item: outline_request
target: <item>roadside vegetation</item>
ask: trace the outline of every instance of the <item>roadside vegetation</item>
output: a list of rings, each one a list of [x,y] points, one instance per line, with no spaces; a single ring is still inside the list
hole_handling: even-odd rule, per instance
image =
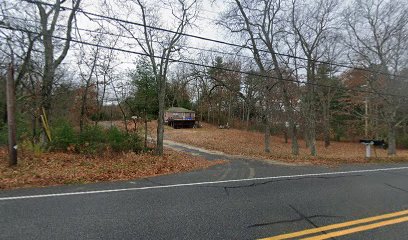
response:
[[[372,150],[372,158],[368,159],[365,158],[365,146],[355,141],[333,141],[329,147],[325,147],[324,140],[317,141],[316,145],[319,150],[319,156],[310,156],[305,141],[299,140],[299,156],[293,156],[291,153],[291,147],[290,142],[285,142],[284,136],[275,136],[271,137],[270,147],[271,151],[267,154],[264,150],[263,133],[256,131],[251,131],[235,129],[220,129],[215,125],[203,123],[202,128],[192,129],[174,129],[169,127],[165,128],[166,139],[198,147],[210,150],[220,151],[229,154],[268,160],[275,160],[288,163],[302,164],[341,165],[339,164],[357,163],[361,164],[370,163],[387,163],[408,162],[408,150],[400,147],[398,156],[389,157],[385,148],[377,147]]]
[[[17,166],[9,167],[7,163],[7,151],[6,147],[0,147],[0,189],[8,189],[26,187],[48,186],[66,184],[75,184],[108,181],[128,180],[206,168],[212,166],[223,163],[223,161],[208,161],[198,157],[168,149],[163,156],[156,156],[153,151],[154,147],[151,143],[145,148],[140,132],[127,132],[114,126],[110,127],[108,123],[104,122],[99,125],[85,125],[81,133],[78,126],[76,127],[64,120],[58,120],[50,129],[52,140],[47,143],[33,143],[27,132],[23,131],[18,135],[19,143],[19,162]],[[4,137],[3,132],[0,136]]]
[[[78,184],[100,182],[126,180],[132,180],[141,178],[173,173],[196,170],[210,167],[215,165],[224,163],[224,161],[208,161],[198,157],[182,153],[168,149],[163,157],[156,156],[150,152],[141,153],[137,154],[132,152],[117,154],[109,154],[89,156],[72,152],[44,152],[35,154],[30,151],[20,151],[19,166],[10,168],[6,163],[7,152],[5,148],[0,148],[0,189],[8,189],[28,187],[38,187],[59,185],[66,184]]]
[[[201,0],[126,1],[93,1],[89,4],[79,0],[25,1],[10,0],[0,3],[0,147],[3,152],[8,144],[10,170],[3,167],[1,179],[26,175],[38,176],[29,170],[44,165],[49,175],[38,177],[56,179],[63,165],[58,156],[75,160],[70,166],[89,161],[98,163],[96,168],[112,170],[111,181],[121,176],[122,167],[116,172],[110,168],[115,159],[142,159],[148,161],[178,160],[174,152],[166,153],[163,142],[165,138],[205,148],[218,150],[228,153],[292,162],[325,163],[367,162],[364,158],[364,148],[358,140],[384,140],[386,149],[376,149],[370,161],[385,162],[406,161],[408,145],[408,5],[402,0],[355,0],[349,1],[327,0],[308,1],[240,0],[211,1],[217,13],[211,22],[200,16],[203,5]],[[193,121],[191,126],[203,125],[202,129],[176,130],[165,127],[165,121],[179,115],[175,113],[165,119],[166,108],[182,107],[195,114],[195,119],[176,119]],[[217,27],[221,34],[213,39],[193,34],[198,25],[210,29]],[[96,173],[83,171],[91,176],[78,178],[92,181]],[[139,165],[135,163],[128,168],[137,171]],[[76,176],[81,169],[74,168],[72,176]],[[183,170],[196,169],[196,165],[190,165]],[[152,162],[151,173],[157,170]],[[46,158],[50,159],[50,166],[44,162]],[[143,176],[129,173],[125,176]]]

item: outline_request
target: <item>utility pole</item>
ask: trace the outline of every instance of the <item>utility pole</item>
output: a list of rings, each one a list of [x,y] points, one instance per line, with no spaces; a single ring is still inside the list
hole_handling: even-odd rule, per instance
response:
[[[7,110],[8,133],[9,157],[9,166],[13,166],[17,164],[17,155],[16,132],[16,120],[15,116],[16,106],[16,101],[14,81],[14,66],[11,62],[8,67],[8,71],[6,83]]]

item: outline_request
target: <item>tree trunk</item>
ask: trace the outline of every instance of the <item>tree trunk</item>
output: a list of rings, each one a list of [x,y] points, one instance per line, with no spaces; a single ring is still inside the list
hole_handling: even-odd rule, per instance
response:
[[[46,30],[44,25],[43,28],[44,37],[43,35],[44,55],[44,62],[43,73],[41,93],[41,102],[40,107],[44,109],[47,116],[50,116],[51,102],[51,96],[55,75],[55,69],[54,46],[52,39],[51,32]],[[42,16],[42,18],[44,17],[46,16]]]
[[[266,153],[270,153],[271,152],[270,149],[270,124],[267,117],[265,115],[264,130],[264,150]]]
[[[251,111],[249,104],[248,103],[246,118],[246,129],[249,130],[250,115]]]
[[[313,117],[308,121],[310,121],[309,130],[309,136],[310,152],[311,156],[317,156],[316,141],[316,132],[315,123],[313,119]]]
[[[287,86],[283,83],[282,82],[282,87],[284,102],[284,106],[287,112],[287,116],[289,123],[289,134],[291,138],[291,145],[292,155],[296,156],[299,155],[299,147],[297,139],[297,133],[294,112],[293,112],[289,94],[287,90]]]
[[[12,166],[17,165],[17,155],[16,132],[16,121],[15,117],[16,105],[16,101],[14,81],[14,67],[12,63],[10,63],[8,68],[7,81],[7,94],[6,92],[7,100],[7,109],[8,131],[9,161],[9,165]]]
[[[324,117],[323,130],[324,144],[325,148],[328,148],[330,145],[331,144],[330,139],[330,120],[327,119],[327,117]]]
[[[164,149],[163,141],[164,139],[164,122],[165,102],[165,77],[163,76],[159,76],[158,83],[158,103],[159,107],[158,118],[157,135],[156,148],[156,155],[161,156],[163,155]]]
[[[243,100],[242,107],[242,120],[241,121],[243,125],[245,122],[246,108],[245,103]]]
[[[7,79],[0,76],[2,86],[4,90],[4,92],[2,92],[2,96],[0,97],[4,98],[1,100],[4,100],[4,104],[2,104],[1,108],[2,106],[3,110],[2,121],[5,124],[7,124],[7,104],[6,97]]]
[[[221,121],[220,123],[221,117],[221,103],[219,103],[218,108],[217,124],[218,125],[220,125]]]
[[[328,106],[324,103],[322,104],[323,116],[323,135],[325,148],[328,148],[330,145],[330,121],[329,110],[330,106]]]
[[[297,133],[297,129],[296,124],[294,121],[293,112],[288,112],[288,116],[289,126],[288,133],[291,139],[291,150],[292,155],[296,156],[299,155],[299,147]]]
[[[299,155],[299,147],[297,139],[297,129],[296,125],[293,121],[289,123],[290,135],[291,135],[292,147],[292,154],[296,156]]]
[[[86,89],[85,87],[85,92],[83,94],[81,106],[80,115],[80,120],[79,118],[80,122],[79,121],[80,128],[80,133],[84,132],[83,131],[84,123],[84,119],[86,107],[87,100],[88,88],[89,87],[87,83]]]
[[[36,114],[32,114],[31,119],[31,124],[32,138],[32,142],[33,144],[38,142],[37,133],[37,124],[38,120]]]
[[[310,148],[311,143],[310,145],[309,129],[307,121],[304,126],[304,132],[303,130],[304,135],[305,145],[306,148]]]
[[[41,91],[41,101],[39,105],[41,114],[45,114],[49,121],[51,117],[51,104],[52,100],[51,98],[54,80],[55,74],[54,61],[53,50],[53,46],[46,45],[47,41],[44,40],[45,63],[43,71],[44,71],[43,75]],[[42,121],[41,118],[38,118],[38,123],[42,130],[40,134],[40,141],[45,144],[49,141],[46,134],[47,130]]]
[[[389,122],[388,125],[388,154],[389,156],[393,156],[396,155],[396,130],[395,123],[393,122]]]
[[[227,124],[230,125],[231,123],[231,97],[228,102],[228,113]]]
[[[328,127],[328,125],[327,127],[325,123],[324,126],[325,124],[323,131],[324,131],[323,135],[324,133],[324,144],[325,148],[328,148],[329,147],[331,142],[330,141],[330,131]]]
[[[127,134],[129,131],[126,117],[126,113],[121,104],[119,102],[118,104],[119,108],[122,114],[124,123],[125,125],[125,130]]]
[[[307,123],[308,129],[309,145],[311,156],[317,156],[316,141],[316,117],[314,92],[315,72],[315,67],[314,63],[310,60],[308,60],[307,69],[307,77],[309,83],[311,83],[307,85],[307,92],[308,102],[307,100],[308,108],[307,117],[308,125]],[[310,55],[307,59],[311,59]]]

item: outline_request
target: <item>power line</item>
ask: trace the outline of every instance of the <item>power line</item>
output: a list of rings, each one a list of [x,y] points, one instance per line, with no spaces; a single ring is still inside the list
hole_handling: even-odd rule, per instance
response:
[[[72,26],[72,30],[73,29],[90,33],[100,33],[104,35],[114,36],[116,37],[120,37],[133,40],[142,40],[144,39],[123,35],[124,34],[119,34],[108,32],[100,32],[96,30],[89,29],[76,27],[77,26]],[[233,56],[251,59],[252,61],[253,57],[248,56],[236,53],[233,53],[216,50],[212,49],[208,49],[191,46],[186,46],[184,47],[196,50],[209,52],[228,55]],[[4,15],[0,15],[2,16],[13,19],[29,22],[36,23],[40,23],[39,21],[31,20],[26,19],[13,16]],[[64,28],[67,28],[67,26],[60,24],[56,24],[56,26]],[[156,40],[152,40],[152,42],[158,43],[162,43],[161,42]],[[29,26],[32,27],[37,27],[35,26]]]
[[[145,24],[113,17],[103,15],[83,10],[82,9],[77,10],[85,15],[89,15],[118,22],[149,28],[155,30],[176,34],[179,34],[184,36],[206,41],[212,42],[229,46],[242,48],[250,50],[254,50],[251,47],[243,45],[236,44],[224,41],[200,36],[186,33],[181,33],[171,30],[164,28],[152,26]],[[374,73],[379,74],[402,78],[402,76],[397,75],[368,69],[360,67],[351,66],[347,64],[343,63],[338,63],[326,61],[318,60],[310,60],[304,57],[296,56],[290,54],[278,53],[274,53],[277,55],[290,58],[306,61],[311,61],[317,63],[340,67],[345,68],[352,69]],[[53,7],[57,7],[55,4],[47,3],[42,1],[26,0],[26,2],[35,4],[39,4]],[[270,51],[263,49],[259,49],[258,51],[266,53],[270,53]],[[73,10],[72,8],[60,6],[59,8],[64,9]]]
[[[333,86],[315,83],[305,82],[303,81],[284,78],[281,78],[259,74],[252,72],[247,72],[239,70],[231,69],[222,67],[214,66],[177,59],[169,58],[169,61],[172,62],[181,63],[196,66],[232,72],[254,76],[271,79],[275,79],[275,80],[293,83],[309,85],[334,89],[343,89],[347,91],[374,94],[380,96],[387,96],[408,99],[408,96],[399,95],[387,93],[381,93],[372,91],[364,90],[347,89],[341,88],[337,86]],[[134,54],[142,56],[146,56],[150,57],[150,54],[129,50],[92,43],[84,41],[77,40],[72,38],[70,41],[86,45],[103,48],[111,50]],[[0,25],[0,28],[11,30],[19,31],[34,34],[38,34],[36,32],[24,29],[20,29],[8,26],[4,26]],[[68,38],[51,35],[52,38],[63,40],[68,40]],[[154,58],[159,59],[166,59],[165,57],[157,56],[153,56]]]

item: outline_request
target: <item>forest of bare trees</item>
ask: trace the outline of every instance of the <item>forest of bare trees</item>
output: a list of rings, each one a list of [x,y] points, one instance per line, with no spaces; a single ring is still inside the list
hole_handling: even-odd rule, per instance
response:
[[[131,122],[134,116],[142,118],[146,124],[145,139],[147,139],[147,121],[157,120],[155,153],[163,155],[164,113],[167,107],[185,107],[195,111],[198,120],[216,125],[226,125],[236,128],[264,132],[264,152],[274,152],[271,136],[281,136],[291,147],[291,155],[299,155],[299,140],[304,139],[310,156],[319,156],[316,141],[324,141],[324,146],[328,148],[332,141],[357,141],[361,139],[384,139],[388,144],[388,155],[397,155],[397,148],[408,148],[408,7],[403,0],[355,0],[344,2],[336,0],[303,1],[293,0],[230,0],[226,1],[170,0],[157,1],[141,0],[124,1],[120,0],[104,1],[66,0],[12,0],[0,2],[0,115],[0,144],[7,144],[8,123],[17,124],[17,142],[25,141],[45,145],[52,141],[53,129],[63,119],[80,131],[104,121],[122,120]],[[15,114],[7,106],[6,81],[11,75],[12,70],[14,74],[11,78],[16,107]],[[203,7],[212,4],[222,5],[214,17],[203,22]],[[214,28],[223,33],[216,37],[202,36],[198,30]],[[7,120],[11,113],[16,119]]]

